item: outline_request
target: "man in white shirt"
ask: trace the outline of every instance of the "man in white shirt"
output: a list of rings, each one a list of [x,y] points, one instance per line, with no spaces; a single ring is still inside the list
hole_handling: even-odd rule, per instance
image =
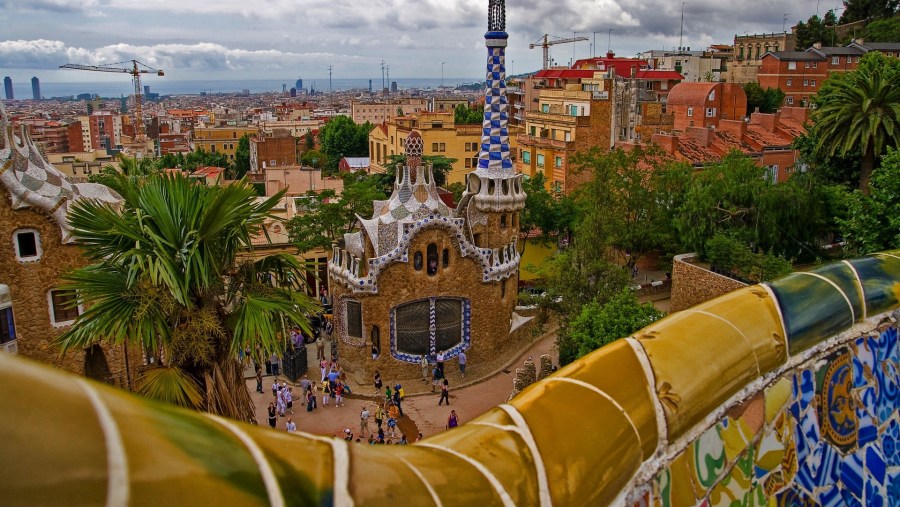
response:
[[[291,418],[288,418],[287,422],[286,423],[286,430],[289,434],[297,431],[296,423],[293,422]]]
[[[364,438],[369,431],[368,424],[369,417],[370,415],[367,407],[365,405],[361,411],[360,430],[360,437]]]

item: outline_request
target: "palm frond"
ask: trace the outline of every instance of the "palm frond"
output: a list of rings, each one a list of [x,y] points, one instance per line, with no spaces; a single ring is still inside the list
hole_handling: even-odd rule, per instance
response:
[[[179,368],[171,366],[161,366],[146,370],[138,379],[137,392],[144,396],[155,400],[195,409],[201,406],[203,399],[199,385],[185,372]]]

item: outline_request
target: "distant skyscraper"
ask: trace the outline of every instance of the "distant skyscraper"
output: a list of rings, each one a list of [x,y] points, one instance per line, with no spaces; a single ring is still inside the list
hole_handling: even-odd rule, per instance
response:
[[[372,91],[372,79],[369,79],[368,85],[369,83],[368,90],[370,94]]]
[[[297,89],[293,87],[290,90],[290,96],[292,97],[296,97],[297,95]]]
[[[40,84],[38,77],[33,77],[31,80],[33,96],[33,100],[41,100],[42,96],[41,97]]]
[[[14,98],[13,87],[11,78],[7,75],[4,79],[5,96],[7,100],[13,100]]]
[[[298,90],[303,90],[303,83],[302,79],[298,79],[295,84],[295,88]]]
[[[390,89],[391,93],[396,93],[398,90],[398,86],[396,81],[392,81],[394,82],[391,82],[391,86]]]
[[[148,85],[144,85],[143,88],[143,94],[146,96],[150,95],[150,86]]]

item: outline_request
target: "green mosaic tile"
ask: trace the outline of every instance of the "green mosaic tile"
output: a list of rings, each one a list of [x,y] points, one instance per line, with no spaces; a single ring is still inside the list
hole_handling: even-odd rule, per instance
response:
[[[855,269],[861,281],[868,314],[872,315],[884,312],[896,307],[900,304],[900,249],[876,254],[871,257],[856,259],[848,261]]]
[[[852,325],[854,316],[852,304],[838,288],[815,274],[798,272],[766,284],[774,291],[782,315],[787,333],[789,353],[795,354],[812,346],[824,339],[839,333]]]

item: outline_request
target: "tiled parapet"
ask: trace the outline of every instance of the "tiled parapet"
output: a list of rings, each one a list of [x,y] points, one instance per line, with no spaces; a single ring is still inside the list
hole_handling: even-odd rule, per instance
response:
[[[735,505],[900,505],[900,354],[896,322],[890,313],[898,307],[900,265],[895,251],[822,268],[765,285],[745,288],[669,317],[581,359],[523,390],[517,397],[468,423],[410,446],[370,446],[306,434],[291,435],[157,404],[21,359],[0,354],[0,411],[7,422],[0,458],[9,463],[0,486],[0,498],[8,505],[68,504],[73,499],[95,504],[346,505]],[[799,315],[792,305],[798,304],[815,317]],[[818,298],[829,311],[808,302]]]

